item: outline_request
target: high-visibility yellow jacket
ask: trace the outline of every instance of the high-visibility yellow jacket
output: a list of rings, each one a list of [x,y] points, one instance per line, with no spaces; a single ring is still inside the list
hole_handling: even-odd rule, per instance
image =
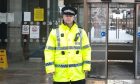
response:
[[[85,79],[85,72],[83,71],[90,71],[91,67],[91,48],[89,42],[89,40],[85,31],[83,30],[85,29],[78,28],[78,27],[74,22],[74,25],[70,28],[66,25],[62,23],[59,27],[60,28],[52,29],[48,38],[44,52],[45,56],[45,67],[46,73],[50,73],[54,72],[53,79],[54,81],[59,82],[63,82],[76,81],[80,80]]]

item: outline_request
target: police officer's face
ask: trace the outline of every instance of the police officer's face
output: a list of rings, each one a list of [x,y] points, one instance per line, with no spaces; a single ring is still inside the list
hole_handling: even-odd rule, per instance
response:
[[[72,24],[74,20],[74,15],[63,15],[63,19],[66,24]]]

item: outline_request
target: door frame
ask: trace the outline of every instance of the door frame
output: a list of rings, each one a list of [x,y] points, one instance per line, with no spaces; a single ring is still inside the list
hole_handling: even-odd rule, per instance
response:
[[[139,13],[140,3],[136,3],[136,19],[135,17],[136,23],[135,21],[136,25],[135,23],[136,31],[136,35],[135,33],[136,37],[135,35],[136,42],[135,40],[136,45],[134,46],[136,46],[135,49],[135,77],[136,79],[140,79],[140,75],[138,75],[138,66],[137,68],[138,64],[138,58],[139,56],[140,57],[139,55],[138,57],[138,48],[139,48],[138,45],[138,34],[137,36],[138,32],[138,21],[139,23],[138,19]]]

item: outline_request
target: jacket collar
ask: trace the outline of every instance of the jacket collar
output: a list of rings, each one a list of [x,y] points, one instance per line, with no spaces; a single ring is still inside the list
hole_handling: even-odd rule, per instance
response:
[[[64,29],[65,30],[69,30],[74,31],[78,29],[78,27],[76,23],[74,22],[72,27],[70,29],[66,24],[62,23],[61,22],[60,28]]]

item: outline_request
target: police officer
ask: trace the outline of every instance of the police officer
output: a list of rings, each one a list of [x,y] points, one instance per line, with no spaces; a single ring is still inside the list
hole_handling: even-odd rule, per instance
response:
[[[91,69],[91,49],[87,35],[84,29],[78,27],[74,20],[76,13],[77,15],[77,11],[75,8],[71,7],[63,7],[61,11],[62,11],[63,18],[63,22],[59,25],[59,28],[53,29],[51,31],[47,41],[45,51],[44,49],[45,59],[45,67],[46,73],[48,73],[53,74],[53,83],[56,84],[85,84],[85,73]]]

